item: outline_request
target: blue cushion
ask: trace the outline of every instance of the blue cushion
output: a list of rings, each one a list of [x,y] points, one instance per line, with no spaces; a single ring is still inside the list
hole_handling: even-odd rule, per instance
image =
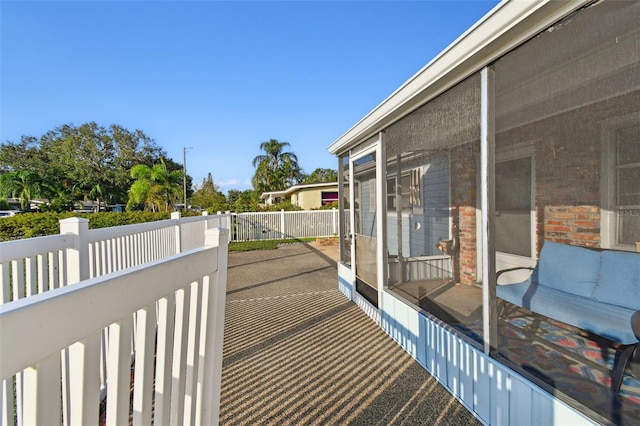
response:
[[[511,303],[531,310],[529,300],[530,299],[524,296],[528,293],[531,295],[536,293],[538,286],[536,283],[532,283],[530,279],[520,283],[504,285],[498,285],[496,288],[496,296]]]
[[[601,253],[602,260],[598,284],[592,298],[600,301],[636,310],[640,310],[640,254],[636,253],[614,251],[608,250]]]
[[[532,276],[532,280],[540,285],[547,286],[568,293],[586,297],[591,297],[598,283],[600,264],[600,252],[584,248],[546,241],[543,246],[537,266]]]
[[[499,285],[496,290],[498,297],[542,315],[563,322],[623,344],[630,344],[639,342],[631,327],[631,320],[634,310],[612,305],[587,298],[570,294],[528,281],[511,285]]]

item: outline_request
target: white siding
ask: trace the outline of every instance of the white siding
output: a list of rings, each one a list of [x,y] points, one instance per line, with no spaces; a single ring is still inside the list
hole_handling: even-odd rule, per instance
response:
[[[494,425],[595,425],[595,422],[555,398],[540,388],[464,341],[445,324],[418,311],[387,291],[383,291],[380,306],[381,327],[460,401],[484,423]],[[347,267],[341,267],[339,273],[350,273]]]

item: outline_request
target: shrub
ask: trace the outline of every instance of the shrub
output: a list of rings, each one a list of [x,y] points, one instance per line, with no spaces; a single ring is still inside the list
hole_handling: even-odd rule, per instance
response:
[[[60,224],[60,220],[72,217],[82,217],[89,220],[89,228],[94,229],[163,220],[170,218],[170,213],[166,212],[155,213],[138,211],[140,212],[105,212],[89,214],[84,213],[82,214],[72,212],[56,213],[51,212],[37,213],[26,213],[0,219],[0,241],[5,241],[51,235],[59,234]],[[188,212],[185,216],[191,216]]]
[[[326,204],[320,207],[312,209],[310,210],[327,210],[338,209],[339,207],[339,203],[338,201],[334,201],[334,202]]]

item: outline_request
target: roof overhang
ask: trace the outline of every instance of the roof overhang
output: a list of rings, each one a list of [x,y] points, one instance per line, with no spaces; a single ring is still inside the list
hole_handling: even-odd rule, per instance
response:
[[[472,74],[483,68],[517,46],[545,29],[560,19],[594,1],[592,0],[578,0],[560,1],[556,0],[518,1],[504,0],[457,39],[424,67],[328,147],[330,153],[340,155],[346,152],[355,145],[383,130],[398,120]]]
[[[338,185],[338,182],[323,182],[325,183],[306,184],[294,185],[285,190],[277,191],[265,192],[261,194],[260,198],[265,199],[270,196],[286,196],[300,190],[309,189],[313,189],[333,187]]]
[[[260,199],[266,199],[272,197],[284,196],[287,194],[287,190],[283,190],[281,191],[277,191],[265,192],[260,195]]]

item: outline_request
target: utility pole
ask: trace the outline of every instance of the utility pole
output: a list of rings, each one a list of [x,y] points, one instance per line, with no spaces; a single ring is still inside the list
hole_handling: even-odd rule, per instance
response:
[[[187,149],[191,149],[194,147],[183,147],[183,188],[184,202],[183,211],[187,212],[187,189],[186,178],[187,174],[186,165],[186,155]]]

